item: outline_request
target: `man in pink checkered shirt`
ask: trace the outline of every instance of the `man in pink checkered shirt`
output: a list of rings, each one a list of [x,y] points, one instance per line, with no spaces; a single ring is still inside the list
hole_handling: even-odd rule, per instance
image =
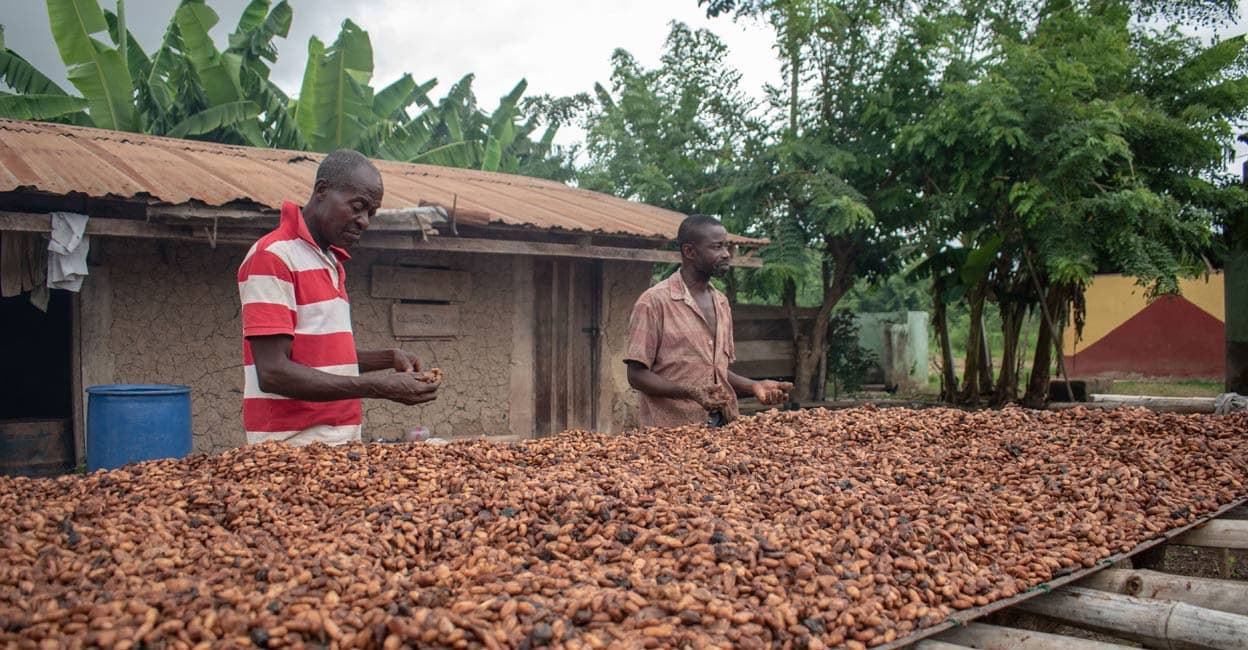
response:
[[[751,394],[764,404],[784,403],[793,384],[768,380],[755,381],[732,373],[727,367],[735,358],[730,307],[727,298],[710,283],[711,278],[725,275],[730,267],[731,251],[725,228],[713,216],[691,215],[680,224],[677,237],[683,261],[678,272],[644,292],[635,303],[629,322],[629,334],[625,358],[630,386],[641,392],[640,422],[643,426],[673,427],[702,421],[718,427],[738,416],[737,394]]]

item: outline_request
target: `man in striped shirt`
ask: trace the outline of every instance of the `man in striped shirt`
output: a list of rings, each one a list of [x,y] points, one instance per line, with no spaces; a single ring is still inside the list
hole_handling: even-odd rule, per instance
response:
[[[349,149],[329,153],[318,168],[312,195],[304,207],[284,201],[279,228],[256,241],[239,268],[238,279],[242,307],[245,380],[243,419],[248,444],[274,440],[300,445],[319,441],[334,445],[361,439],[361,398],[381,398],[410,405],[434,400],[439,384],[423,374],[419,359],[402,349],[357,350],[354,343],[343,263],[349,256],[345,250],[356,243],[381,204],[383,189],[381,175],[366,157]],[[393,370],[393,372],[361,376],[362,371]]]

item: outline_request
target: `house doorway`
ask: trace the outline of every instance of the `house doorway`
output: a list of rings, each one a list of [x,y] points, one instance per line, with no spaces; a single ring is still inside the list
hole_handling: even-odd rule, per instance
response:
[[[600,326],[602,265],[600,261],[555,259],[534,261],[534,397],[535,401],[534,422],[535,436],[547,436],[569,429],[594,429],[598,418],[598,370],[600,363]]]
[[[0,392],[0,473],[33,476],[52,476],[70,471],[74,464],[72,355],[73,329],[73,295],[66,291],[52,290],[46,312],[31,304],[28,293],[0,299],[0,322],[4,323],[4,336],[0,338],[0,356],[6,390]]]

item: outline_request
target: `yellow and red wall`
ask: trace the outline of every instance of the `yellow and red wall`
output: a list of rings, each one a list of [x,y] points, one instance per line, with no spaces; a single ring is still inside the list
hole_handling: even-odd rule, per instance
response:
[[[1068,375],[1082,377],[1138,376],[1149,377],[1223,378],[1225,373],[1226,349],[1224,277],[1219,273],[1180,282],[1181,295],[1161,297],[1150,302],[1145,299],[1145,290],[1132,278],[1119,275],[1098,275],[1088,288],[1086,294],[1086,320],[1081,340],[1075,341],[1073,330],[1068,329],[1063,344]]]

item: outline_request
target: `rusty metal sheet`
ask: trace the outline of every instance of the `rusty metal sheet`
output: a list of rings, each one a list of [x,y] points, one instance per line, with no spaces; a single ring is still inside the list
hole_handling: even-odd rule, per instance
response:
[[[310,194],[315,170],[324,154],[225,145],[65,125],[0,119],[0,192],[35,191],[64,195],[77,192],[91,197],[130,199],[171,205],[198,204],[216,207],[247,201],[277,212],[283,200],[301,201]],[[394,209],[431,204],[459,207],[485,217],[483,225],[497,224],[542,229],[668,239],[675,239],[680,213],[542,179],[471,170],[377,160],[385,188],[383,208]],[[765,245],[766,240],[731,235],[732,242],[749,246]]]
[[[1025,592],[978,607],[957,611],[941,623],[915,632],[905,637],[874,647],[878,650],[890,650],[910,645],[948,630],[969,625],[973,621],[989,614],[1009,607],[1034,597],[1046,594],[1057,588],[1077,581],[1116,563],[1169,541],[1183,533],[1242,505],[1248,504],[1248,497],[1242,497],[1200,518],[1190,524],[1169,530],[1139,544],[1129,551],[1113,555],[1100,561],[1092,567],[1082,569],[1040,584]]]

